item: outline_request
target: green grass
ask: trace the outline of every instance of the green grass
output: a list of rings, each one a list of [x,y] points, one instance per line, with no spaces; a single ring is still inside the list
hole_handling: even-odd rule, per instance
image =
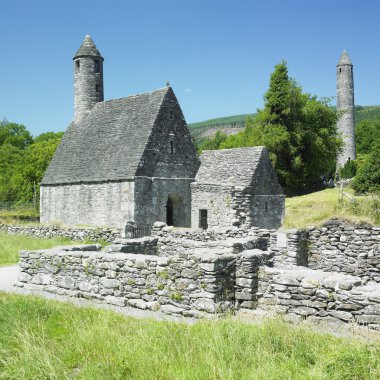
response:
[[[0,379],[10,380],[15,379],[157,379],[285,379],[376,379],[380,377],[380,342],[367,343],[353,339],[346,339],[315,333],[303,328],[292,327],[278,321],[267,322],[259,326],[227,319],[220,321],[202,321],[192,325],[127,318],[109,311],[81,308],[33,297],[0,294]]]
[[[348,200],[344,200],[343,204],[339,204],[339,189],[335,188],[321,191],[301,196],[286,198],[286,203],[284,227],[304,228],[321,224],[328,219],[337,218],[349,220],[355,222],[363,222],[373,224],[380,224],[380,216],[379,201],[377,197],[363,196],[353,196],[352,192],[349,188],[344,191],[350,193],[356,200],[356,204],[351,204]]]
[[[75,243],[66,238],[62,238],[42,239],[21,235],[12,235],[4,233],[0,233],[0,266],[5,265],[13,264],[18,262],[18,251],[24,249],[34,250],[51,248],[58,245],[64,245],[75,244]]]

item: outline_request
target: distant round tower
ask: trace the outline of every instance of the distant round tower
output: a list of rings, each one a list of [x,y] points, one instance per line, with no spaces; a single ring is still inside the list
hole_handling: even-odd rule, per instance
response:
[[[337,106],[338,114],[340,115],[337,124],[338,133],[340,131],[344,144],[344,146],[342,151],[337,158],[337,167],[343,167],[346,162],[350,159],[356,159],[355,136],[355,121],[354,98],[353,66],[347,52],[343,50],[337,66]]]
[[[89,114],[97,102],[100,102],[104,100],[103,78],[103,58],[89,35],[86,35],[82,44],[79,48],[73,59],[74,61],[74,122],[77,124]]]

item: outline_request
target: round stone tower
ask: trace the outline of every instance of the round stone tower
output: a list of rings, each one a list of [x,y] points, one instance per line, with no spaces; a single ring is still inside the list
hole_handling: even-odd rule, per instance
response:
[[[100,102],[104,100],[103,80],[103,58],[89,35],[86,35],[84,40],[73,58],[74,62],[74,122],[77,124],[89,114],[97,102]]]
[[[340,133],[344,143],[342,152],[338,155],[337,162],[337,167],[343,167],[346,162],[350,159],[356,159],[355,136],[355,120],[354,95],[353,66],[347,52],[343,50],[337,66],[337,109],[339,118],[337,124],[337,128]]]

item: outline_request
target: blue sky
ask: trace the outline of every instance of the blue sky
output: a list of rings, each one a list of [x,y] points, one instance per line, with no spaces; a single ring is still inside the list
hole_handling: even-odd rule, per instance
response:
[[[0,0],[1,29],[0,38],[0,118],[25,124],[34,136],[49,131],[64,131],[73,117],[73,56],[86,34],[90,34],[104,58],[105,99],[117,98],[161,88],[169,80],[179,100],[188,123],[216,117],[253,112],[263,105],[263,99],[273,67],[283,59],[287,60],[290,75],[300,83],[305,91],[320,97],[330,97],[336,94],[335,67],[343,47],[347,50],[354,65],[356,105],[380,105],[380,2],[367,0],[267,0],[263,1],[247,0],[106,0],[47,1],[43,0]]]

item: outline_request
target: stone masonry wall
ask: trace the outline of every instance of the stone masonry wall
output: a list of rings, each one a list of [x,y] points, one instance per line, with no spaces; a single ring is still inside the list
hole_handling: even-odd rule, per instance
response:
[[[359,276],[367,281],[370,280],[380,283],[380,227],[376,227],[363,224],[355,224],[337,220],[333,220],[326,223],[323,227],[317,228],[313,228],[309,230],[308,246],[309,253],[308,266],[313,269],[318,269],[330,272],[339,272]]]
[[[134,182],[110,182],[106,183],[77,184],[56,186],[41,186],[41,223],[62,223],[66,225],[84,225],[103,226],[120,227],[126,220],[134,220]]]
[[[34,226],[23,226],[21,225],[17,226],[4,224],[0,224],[0,232],[3,232],[14,235],[18,234],[40,238],[64,237],[76,241],[90,240],[93,241],[104,240],[108,242],[113,242],[116,238],[120,238],[120,231],[112,228],[97,228],[93,227],[83,228],[76,227],[64,228],[57,226],[46,226],[42,225]]]
[[[98,252],[100,246],[91,245],[89,246],[65,247],[48,250],[20,252],[20,269],[19,286],[29,289],[37,289],[59,294],[98,300],[120,306],[127,305],[143,309],[158,310],[170,314],[200,317],[208,313],[219,313],[231,308],[234,295],[234,283],[233,278],[235,259],[233,255],[221,255],[186,254],[169,257],[131,253],[110,253]]]
[[[332,323],[336,324],[350,322],[366,325],[371,328],[380,330],[380,288],[375,284],[364,285],[359,277],[337,273],[325,272],[301,267],[285,269],[273,268],[262,266],[258,272],[257,311],[264,311],[268,314],[283,314],[289,320],[296,323],[306,319],[312,322]]]

